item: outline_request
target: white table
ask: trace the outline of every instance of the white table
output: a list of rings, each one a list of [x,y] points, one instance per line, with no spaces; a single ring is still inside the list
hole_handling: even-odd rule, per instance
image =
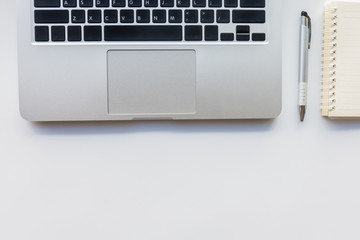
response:
[[[232,240],[345,240],[360,239],[360,188],[360,121],[334,122],[320,117],[320,77],[323,0],[284,0],[284,35],[283,110],[281,116],[274,121],[168,122],[33,124],[22,120],[18,112],[16,52],[15,1],[3,1],[0,17],[0,104],[1,108],[0,127],[0,239],[7,240],[80,240],[116,239],[129,240],[217,240],[221,239]],[[301,10],[308,10],[313,20],[313,43],[310,55],[310,87],[309,106],[305,122],[300,124],[297,103],[297,90],[299,19]]]

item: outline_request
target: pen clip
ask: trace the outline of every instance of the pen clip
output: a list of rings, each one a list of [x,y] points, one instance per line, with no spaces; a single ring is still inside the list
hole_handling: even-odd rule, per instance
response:
[[[305,11],[304,11],[300,14],[304,17],[307,18],[308,22],[309,37],[308,42],[308,49],[310,49],[311,45],[312,32],[312,28],[311,19],[307,12]]]
[[[311,17],[310,19],[309,15],[307,15],[308,21],[309,27],[308,25],[309,31],[309,43],[308,47],[310,50],[311,44],[312,34],[312,30]]]

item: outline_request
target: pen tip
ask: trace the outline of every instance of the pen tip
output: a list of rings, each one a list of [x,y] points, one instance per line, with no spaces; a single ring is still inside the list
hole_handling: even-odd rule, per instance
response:
[[[305,106],[301,106],[300,109],[300,119],[302,123],[304,121],[306,109]]]

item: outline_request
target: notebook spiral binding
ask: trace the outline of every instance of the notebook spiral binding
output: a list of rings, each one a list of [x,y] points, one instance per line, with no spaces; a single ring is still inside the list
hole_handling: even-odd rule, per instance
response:
[[[323,68],[322,77],[322,97],[321,101],[322,105],[321,110],[322,108],[323,115],[328,115],[328,113],[336,109],[336,62],[337,40],[337,8],[330,8],[325,11],[324,22],[324,27],[323,50],[323,60],[322,70]]]

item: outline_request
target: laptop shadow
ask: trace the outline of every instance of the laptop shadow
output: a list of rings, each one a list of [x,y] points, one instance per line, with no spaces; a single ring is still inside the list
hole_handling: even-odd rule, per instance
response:
[[[265,132],[273,129],[275,120],[226,120],[216,121],[210,120],[212,121],[144,121],[104,122],[44,122],[30,123],[32,128],[37,134],[50,135],[93,135],[100,134],[98,135],[109,134],[130,134],[142,132],[170,132],[187,134],[190,133],[217,133],[221,132],[226,133],[253,132]]]

